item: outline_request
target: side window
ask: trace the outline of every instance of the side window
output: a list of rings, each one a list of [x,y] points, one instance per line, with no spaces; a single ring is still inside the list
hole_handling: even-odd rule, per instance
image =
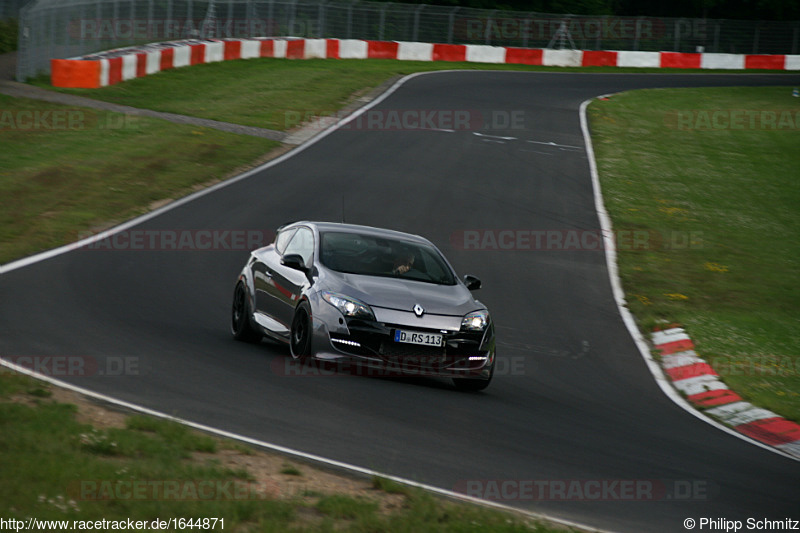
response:
[[[314,242],[312,230],[301,226],[296,232],[287,246],[283,255],[290,254],[300,254],[306,265],[311,265],[314,251]]]
[[[290,228],[280,232],[277,237],[275,241],[275,248],[278,253],[282,255],[284,249],[285,249],[291,238],[297,230],[297,228]]]

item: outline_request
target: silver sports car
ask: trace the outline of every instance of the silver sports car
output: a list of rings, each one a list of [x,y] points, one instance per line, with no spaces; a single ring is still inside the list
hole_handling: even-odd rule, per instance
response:
[[[470,292],[481,287],[480,279],[467,275],[461,281],[440,252],[430,241],[415,235],[358,225],[304,221],[286,225],[278,229],[274,243],[253,252],[238,278],[233,297],[231,328],[235,339],[258,342],[265,335],[289,345],[292,357],[299,362],[312,358],[331,361],[343,360],[390,373],[451,377],[458,389],[479,390],[487,387],[492,377],[495,363],[495,343],[494,328],[489,312]]]

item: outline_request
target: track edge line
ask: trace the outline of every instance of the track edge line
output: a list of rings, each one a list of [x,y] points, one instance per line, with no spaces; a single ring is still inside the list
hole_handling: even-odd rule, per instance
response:
[[[74,385],[34,371],[1,358],[0,365],[22,374],[109,404],[131,411],[178,423],[202,432],[235,440],[261,448],[340,470],[348,471],[366,476],[378,476],[405,485],[423,490],[449,499],[524,516],[531,519],[547,521],[569,527],[597,533],[613,533],[607,530],[603,530],[584,524],[567,520],[541,513],[536,513],[504,504],[468,495],[401,477],[309,453],[209,426],[171,415]]]
[[[697,410],[676,391],[656,360],[652,356],[648,343],[636,324],[634,317],[625,304],[625,297],[618,271],[616,250],[613,244],[612,223],[604,204],[588,121],[586,111],[590,103],[598,98],[611,96],[611,94],[604,94],[584,100],[581,104],[579,112],[580,122],[590,168],[595,207],[604,241],[606,263],[613,295],[620,315],[653,378],[664,394],[678,406],[692,415],[714,427],[749,443],[792,460],[800,459],[783,451],[767,445],[740,433],[720,423]]]
[[[280,453],[331,467],[364,475],[381,477],[454,500],[525,516],[532,519],[548,521],[568,527],[596,533],[612,533],[611,531],[541,513],[537,513],[497,502],[476,497],[366,468],[308,453],[197,423],[83,388],[28,369],[6,360],[0,354],[0,365],[25,375],[80,394],[136,412],[176,422],[197,430],[246,443]],[[133,227],[217,190],[247,178],[261,171],[276,165],[315,144],[387,98],[408,81],[422,75],[458,72],[463,69],[445,69],[417,72],[404,76],[373,100],[358,108],[349,115],[286,153],[257,167],[200,191],[188,195],[157,209],[90,237],[8,263],[0,266],[0,275],[61,255]]]

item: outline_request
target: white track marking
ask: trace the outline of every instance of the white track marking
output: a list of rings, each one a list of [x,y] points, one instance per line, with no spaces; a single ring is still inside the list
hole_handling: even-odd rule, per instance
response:
[[[573,527],[605,533],[597,528],[544,514],[531,512],[437,487],[311,454],[177,418],[169,415],[69,384],[18,366],[0,358],[1,365],[64,388],[145,414],[178,422],[193,428],[269,449],[278,452],[365,475],[383,477],[410,486],[420,488],[445,497],[521,514]],[[692,415],[719,429],[762,448],[791,459],[798,459],[780,449],[771,447],[743,435],[699,413],[674,390],[658,363],[653,360],[648,346],[625,303],[616,263],[616,252],[613,246],[610,219],[604,207],[593,149],[586,116],[586,109],[593,99],[582,102],[580,109],[580,121],[590,167],[596,209],[607,246],[605,255],[613,294],[624,323],[657,384],[668,398]],[[355,111],[349,118],[334,124],[304,144],[277,158],[231,179],[185,197],[154,211],[136,218],[109,230],[110,235],[126,230],[212,192],[242,180],[298,154],[381,102],[387,98],[408,81],[418,76],[454,72],[450,70],[415,73],[402,78],[376,99]],[[0,275],[13,270],[55,257],[92,242],[92,237],[0,266]]]
[[[545,145],[550,146],[562,148],[567,148],[579,150],[583,148],[582,147],[567,145],[560,144],[552,142],[535,141],[531,140],[527,140],[524,142],[535,144]]]
[[[533,153],[543,155],[551,156],[555,155],[554,153],[550,152],[543,152],[532,150],[526,150],[522,149],[518,151],[520,151],[529,153]]]
[[[759,420],[774,418],[781,418],[775,413],[765,409],[757,407],[747,402],[741,401],[706,410],[708,413],[720,418],[730,425],[737,426],[750,423]]]
[[[580,122],[590,168],[596,210],[600,223],[605,242],[605,255],[611,287],[618,309],[623,321],[653,377],[664,394],[680,407],[697,418],[727,433],[759,447],[790,459],[799,460],[783,451],[762,443],[744,435],[706,416],[695,409],[672,387],[671,382],[664,373],[659,364],[652,357],[649,346],[639,330],[631,313],[626,306],[624,294],[618,272],[616,251],[612,241],[613,237],[611,221],[603,201],[598,172],[591,139],[586,112],[587,107],[595,98],[591,98],[582,102],[580,109]]]
[[[663,368],[668,369],[676,368],[706,362],[698,356],[694,350],[685,351],[676,353],[670,355],[662,356],[661,361]]]
[[[368,110],[381,102],[398,89],[406,81],[424,73],[412,74],[399,80],[379,97],[355,111],[351,115],[340,121],[336,122],[323,130],[307,142],[298,146],[285,154],[262,165],[230,179],[177,200],[160,208],[102,232],[103,237],[108,237],[136,226],[201,197],[233,184],[280,163],[291,157],[300,153],[333,132],[340,127],[350,122]],[[97,241],[97,236],[92,236],[85,239],[5,264],[0,267],[0,275],[42,261],[55,257]]]
[[[657,347],[661,345],[673,342],[691,340],[689,336],[684,331],[682,328],[675,328],[661,331],[657,331],[652,334],[652,342]]]
[[[686,395],[690,396],[716,390],[729,390],[727,386],[715,376],[710,374],[704,374],[702,375],[674,381],[673,386]]]
[[[0,365],[10,368],[27,375],[82,394],[145,414],[178,422],[193,428],[269,449],[278,452],[365,475],[379,476],[407,485],[420,488],[445,497],[521,514],[577,528],[605,533],[597,528],[540,513],[535,513],[426,484],[296,450],[181,419],[131,403],[75,386],[29,370],[0,358]],[[666,396],[690,414],[723,431],[764,449],[791,459],[798,459],[781,450],[768,446],[741,434],[699,413],[673,389],[657,362],[653,360],[648,346],[625,303],[616,263],[616,252],[613,245],[610,219],[604,207],[593,149],[586,116],[586,109],[593,99],[588,99],[580,105],[580,121],[590,167],[596,209],[607,246],[605,255],[613,294],[623,321],[656,382]],[[402,78],[376,99],[355,111],[350,117],[331,126],[304,144],[277,158],[231,179],[185,197],[154,211],[136,218],[109,230],[110,235],[126,230],[212,192],[242,180],[298,154],[381,102],[387,98],[408,81],[418,76],[463,71],[443,70],[415,73]],[[90,243],[93,238],[89,238],[0,266],[0,275],[13,270],[55,257]]]
[[[367,476],[379,476],[406,485],[418,488],[449,498],[517,514],[539,520],[545,520],[571,527],[599,533],[612,533],[594,527],[540,513],[531,512],[493,501],[486,500],[434,486],[347,463],[304,452],[291,448],[271,443],[197,423],[99,393],[70,384],[36,372],[2,359],[0,359],[0,365],[10,368],[18,372],[89,397],[147,415],[176,422],[200,431],[239,441],[286,455],[324,464],[341,470],[345,470]]]
[[[175,417],[157,411],[82,388],[27,369],[5,360],[0,355],[0,365],[13,369],[19,372],[90,397],[152,416],[174,421],[202,431],[237,440],[278,452],[365,475],[382,477],[402,484],[419,488],[452,499],[524,515],[534,519],[545,520],[571,527],[599,533],[611,533],[610,531],[544,514],[525,510],[500,503],[459,493],[446,489],[323,457],[211,427]],[[459,70],[440,70],[442,71],[419,72],[403,77],[377,98],[358,109],[346,119],[337,122],[304,144],[277,158],[231,179],[185,197],[163,207],[108,230],[107,234],[112,235],[128,229],[217,190],[247,178],[261,171],[276,165],[308,148],[383,101],[409,80],[424,75],[457,72],[464,72]],[[92,237],[0,266],[0,275],[10,271],[61,255],[92,242]]]
[[[516,140],[516,137],[497,136],[495,135],[484,134],[477,132],[473,132],[472,131],[473,135],[481,137],[494,139],[505,140]]]

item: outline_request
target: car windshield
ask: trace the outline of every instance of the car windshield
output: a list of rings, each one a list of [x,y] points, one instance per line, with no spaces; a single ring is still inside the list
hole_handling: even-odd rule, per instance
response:
[[[343,273],[399,278],[437,284],[452,285],[456,283],[453,272],[436,249],[429,245],[410,241],[356,233],[331,231],[320,233],[320,262],[328,268]]]

